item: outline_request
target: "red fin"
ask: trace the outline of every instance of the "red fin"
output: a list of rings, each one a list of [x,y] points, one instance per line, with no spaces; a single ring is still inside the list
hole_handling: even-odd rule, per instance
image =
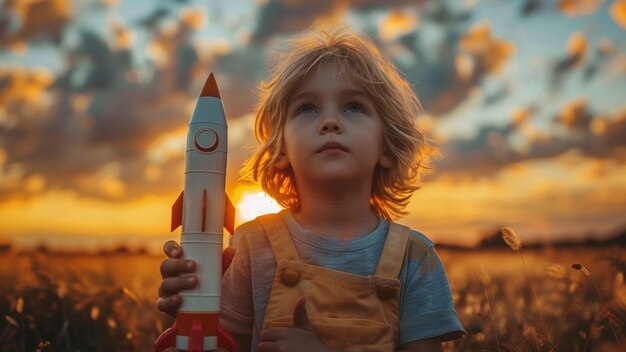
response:
[[[202,324],[201,321],[194,320],[189,334],[188,341],[188,352],[204,352],[203,344],[204,340]]]
[[[225,193],[225,205],[224,222],[224,226],[231,235],[234,233],[235,210],[235,208],[228,196]]]
[[[177,229],[182,223],[183,201],[184,196],[184,192],[183,190],[172,206],[171,231],[173,231]]]
[[[218,347],[224,348],[231,352],[235,352],[237,349],[236,342],[230,333],[218,324],[217,327],[217,343]]]
[[[154,352],[160,352],[170,347],[175,347],[175,344],[177,332],[176,323],[174,322],[172,326],[163,332],[157,339],[154,344]]]

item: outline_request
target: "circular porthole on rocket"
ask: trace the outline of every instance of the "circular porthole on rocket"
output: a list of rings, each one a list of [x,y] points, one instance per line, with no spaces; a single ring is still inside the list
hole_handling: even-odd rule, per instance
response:
[[[208,153],[216,150],[219,143],[219,139],[218,135],[214,129],[208,128],[204,128],[197,131],[194,137],[194,143],[197,150]]]

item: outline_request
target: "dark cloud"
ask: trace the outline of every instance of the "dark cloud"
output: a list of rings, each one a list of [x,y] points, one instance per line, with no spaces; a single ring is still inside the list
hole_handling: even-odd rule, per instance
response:
[[[559,88],[562,86],[564,79],[574,72],[582,71],[583,82],[587,82],[593,79],[602,66],[605,65],[615,52],[615,46],[611,41],[605,38],[601,39],[592,46],[593,43],[589,43],[586,37],[581,33],[577,32],[572,34],[568,41],[565,54],[559,58],[555,59],[551,66],[550,79],[551,88]]]
[[[437,53],[432,58],[417,62],[413,68],[403,67],[408,77],[413,83],[426,111],[437,116],[445,114],[467,98],[472,89],[480,85],[484,78],[489,75],[497,75],[512,56],[514,51],[513,44],[492,34],[490,27],[485,23],[474,26],[466,33],[457,32],[453,29],[449,29],[445,40],[436,48],[422,48],[421,51],[428,51]],[[488,98],[490,103],[506,95],[508,91],[503,90]]]
[[[111,43],[90,30],[80,30],[78,44],[65,53],[67,68],[54,79],[34,70],[8,70],[0,72],[0,111],[5,112],[5,118],[0,117],[0,148],[5,156],[0,167],[0,175],[13,175],[11,183],[0,177],[0,199],[33,196],[23,190],[35,178],[39,191],[54,189],[71,189],[84,196],[116,200],[136,199],[147,194],[170,194],[180,188],[182,176],[168,170],[182,170],[183,155],[166,157],[156,161],[148,157],[159,138],[184,127],[188,122],[190,111],[199,91],[195,89],[196,72],[203,72],[202,84],[206,78],[206,70],[197,70],[198,57],[191,42],[191,36],[197,23],[197,18],[187,16],[171,28],[158,28],[152,35],[153,56],[152,79],[142,79],[134,66],[132,54],[128,49],[126,36],[130,29],[117,26]]]
[[[392,9],[406,5],[421,6],[427,1],[422,0],[393,0],[389,1],[377,0],[353,0],[344,2],[340,2],[329,0],[321,0],[313,2],[293,0],[269,0],[265,5],[261,7],[256,27],[252,35],[252,42],[264,43],[270,38],[280,35],[294,33],[306,29],[318,19],[327,17],[348,8],[353,11],[362,12],[368,12],[373,10]]]
[[[520,9],[520,15],[523,16],[530,16],[537,13],[538,11],[539,13],[543,6],[543,4],[541,0],[526,0],[521,4]]]
[[[127,51],[119,52],[114,52],[110,49],[106,40],[93,32],[89,30],[80,30],[80,44],[66,56],[68,60],[68,68],[59,78],[56,84],[58,87],[66,91],[80,91],[103,90],[111,89],[122,76],[123,73],[130,68],[130,58]]]
[[[472,138],[451,140],[441,148],[445,158],[436,166],[437,174],[458,177],[469,176],[476,177],[493,176],[502,168],[518,162],[556,157],[566,152],[575,150],[587,156],[603,159],[614,159],[622,162],[626,160],[626,141],[623,137],[626,133],[626,106],[611,116],[599,117],[591,111],[584,100],[577,99],[567,103],[555,117],[552,134],[527,139],[528,145],[521,150],[512,146],[510,140],[515,134],[519,134],[528,116],[501,127],[491,126],[483,126]],[[568,132],[558,133],[560,127],[564,127]],[[535,109],[531,107],[528,113],[533,113]]]
[[[384,51],[392,45],[411,56],[409,64],[389,53],[409,81],[413,83],[425,109],[430,113],[437,116],[445,114],[466,98],[471,89],[479,85],[485,75],[497,74],[512,55],[512,45],[492,34],[488,25],[480,25],[465,33],[463,29],[471,18],[471,10],[453,9],[444,2],[426,2],[394,1],[388,2],[363,0],[349,2],[343,5],[355,13],[366,16],[372,11],[385,11],[402,16],[408,4],[419,6],[422,10],[419,16],[444,34],[444,38],[435,47],[425,44],[420,35],[421,28],[417,26],[412,30],[396,36],[391,42],[381,37],[387,29],[382,22],[372,26],[366,25],[364,29]],[[264,64],[268,39],[280,36],[287,36],[307,28],[317,20],[326,18],[344,9],[329,1],[317,2],[313,5],[307,2],[282,0],[284,1],[270,1],[261,8],[257,24],[246,49],[239,49],[220,59],[218,67],[232,76],[240,76],[240,81],[251,81],[250,77],[261,79],[265,76]],[[456,57],[463,53],[471,62],[471,70],[467,79],[459,79],[457,70]]]
[[[472,17],[470,10],[452,10],[447,2],[441,1],[432,1],[427,3],[425,10],[424,17],[433,21],[441,25],[454,25],[468,21]]]
[[[264,42],[277,34],[284,33],[289,33],[305,29],[312,24],[316,17],[320,16],[327,13],[331,10],[332,1],[326,0],[313,2],[278,0],[269,0],[266,5],[261,8],[256,27],[251,38],[253,42]]]

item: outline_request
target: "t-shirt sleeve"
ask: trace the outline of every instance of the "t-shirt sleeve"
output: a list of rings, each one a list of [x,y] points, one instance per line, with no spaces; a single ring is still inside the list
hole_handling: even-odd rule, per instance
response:
[[[231,264],[223,276],[221,282],[221,297],[220,320],[221,326],[232,333],[248,335],[252,334],[254,315],[253,301],[251,285],[250,249],[246,237],[241,233],[236,231],[232,239],[232,243],[235,253]]]
[[[461,338],[465,333],[455,310],[451,292],[444,267],[432,243],[427,238],[422,239],[412,240],[401,277],[403,284],[400,317],[400,345],[419,340],[438,337],[445,341]]]

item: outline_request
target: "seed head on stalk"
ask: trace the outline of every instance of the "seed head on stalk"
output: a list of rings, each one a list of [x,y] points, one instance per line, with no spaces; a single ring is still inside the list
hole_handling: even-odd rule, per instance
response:
[[[511,227],[502,227],[501,229],[502,237],[504,241],[509,247],[515,251],[517,251],[521,250],[522,246],[522,242],[520,238]]]

